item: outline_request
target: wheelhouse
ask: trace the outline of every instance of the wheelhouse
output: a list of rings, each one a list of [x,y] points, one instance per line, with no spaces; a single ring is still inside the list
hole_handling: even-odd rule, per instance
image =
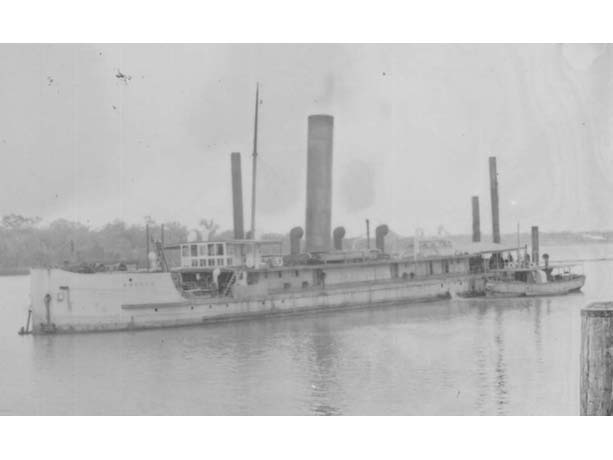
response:
[[[279,257],[281,252],[281,242],[275,241],[230,240],[224,241],[186,242],[177,246],[180,252],[180,268],[185,269],[214,269],[217,267],[257,267],[268,260],[273,257]],[[278,246],[278,250],[274,250],[276,246]]]

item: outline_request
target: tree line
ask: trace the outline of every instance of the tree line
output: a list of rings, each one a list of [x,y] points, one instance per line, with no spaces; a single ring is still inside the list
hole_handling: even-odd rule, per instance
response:
[[[146,266],[146,225],[149,224],[151,240],[161,240],[161,225],[148,217],[143,224],[128,224],[120,220],[116,220],[99,228],[91,228],[80,223],[62,219],[56,220],[46,225],[41,225],[41,218],[11,214],[3,217],[0,223],[0,269],[6,272],[22,270],[38,266],[57,266],[66,264],[91,263],[113,264],[121,262],[135,264],[140,267]],[[164,222],[164,238],[166,243],[185,241],[188,235],[188,227],[177,222]]]
[[[99,228],[91,228],[83,224],[60,218],[48,224],[42,224],[40,218],[23,216],[18,214],[10,214],[2,217],[0,224],[0,274],[26,271],[31,267],[86,263],[116,264],[122,262],[136,265],[139,269],[147,266],[146,241],[146,226],[149,225],[151,241],[161,241],[161,225],[149,216],[145,217],[142,224],[128,224],[118,219]],[[178,222],[164,222],[164,240],[166,245],[195,239],[202,240],[225,240],[232,239],[233,235],[229,230],[219,232],[219,227],[212,219],[201,219],[199,229],[191,230],[186,226]],[[560,244],[591,242],[585,240],[581,233],[565,232],[541,234],[541,244]],[[412,242],[412,238],[402,237],[391,232],[386,238],[386,247],[394,251],[405,250]],[[259,238],[282,240],[284,253],[289,251],[288,234],[264,234]],[[366,239],[359,238],[346,239],[345,248],[362,249],[366,247]],[[178,251],[167,251],[166,255],[171,265],[178,264]],[[613,241],[613,232],[599,232],[600,237],[607,242]],[[471,238],[467,236],[450,236],[450,240],[466,242]],[[504,242],[515,242],[515,235],[508,235]],[[522,241],[529,241],[529,235],[522,235]]]
[[[39,217],[29,217],[17,214],[10,214],[2,217],[0,224],[0,274],[8,274],[25,272],[31,267],[41,267],[85,264],[97,264],[110,265],[122,263],[136,265],[137,269],[147,267],[147,225],[150,233],[150,250],[154,250],[154,241],[161,241],[162,223],[156,221],[149,216],[145,217],[142,224],[129,224],[118,219],[99,228],[92,228],[80,223],[61,218],[44,225]],[[233,232],[229,230],[221,231],[219,226],[212,219],[201,219],[197,229],[191,229],[179,222],[164,222],[164,242],[166,246],[181,242],[197,240],[228,240],[233,238]],[[179,264],[179,251],[166,251],[166,256],[171,266]],[[275,234],[261,235],[261,239],[287,239],[285,235]]]

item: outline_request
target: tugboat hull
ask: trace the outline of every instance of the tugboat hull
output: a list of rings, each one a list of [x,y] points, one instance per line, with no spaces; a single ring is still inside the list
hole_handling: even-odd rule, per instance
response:
[[[580,290],[585,283],[585,275],[576,275],[575,277],[565,280],[557,280],[544,283],[529,283],[514,281],[488,280],[485,289],[487,296],[504,297],[541,296],[565,295],[571,292]]]

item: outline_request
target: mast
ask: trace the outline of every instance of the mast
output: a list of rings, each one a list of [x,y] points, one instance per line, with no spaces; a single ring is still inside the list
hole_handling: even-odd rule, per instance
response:
[[[257,160],[257,148],[258,126],[259,95],[259,83],[257,83],[256,90],[255,108],[254,129],[253,149],[252,160],[252,192],[251,215],[251,238],[255,241],[255,217],[256,195],[256,182]]]

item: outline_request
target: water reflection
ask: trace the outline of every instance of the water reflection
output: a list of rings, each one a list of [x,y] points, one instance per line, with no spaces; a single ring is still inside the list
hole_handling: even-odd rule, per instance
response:
[[[296,317],[279,318],[178,329],[65,336],[19,337],[15,331],[23,322],[23,310],[7,308],[15,296],[27,298],[28,281],[0,279],[0,396],[0,414],[443,414],[575,414],[578,410],[578,386],[580,307],[592,301],[613,296],[613,285],[607,273],[613,273],[613,262],[592,264],[585,295],[530,299],[464,299]]]
[[[332,402],[334,398],[331,393],[333,382],[337,381],[336,371],[338,355],[338,344],[336,340],[335,335],[331,332],[329,323],[324,320],[314,322],[313,332],[310,336],[307,346],[309,352],[310,372],[311,401],[310,405],[312,413],[318,415],[340,415],[341,412],[336,405]]]
[[[495,319],[495,349],[496,355],[495,378],[495,390],[497,409],[497,415],[506,415],[505,407],[507,403],[507,391],[506,376],[504,338],[503,306],[496,306]]]
[[[487,337],[485,321],[487,310],[487,304],[484,302],[477,302],[476,328],[473,340],[474,346],[474,352],[476,367],[476,381],[477,393],[476,406],[480,415],[486,414],[486,402],[488,398],[488,391],[487,360],[484,344],[485,342],[484,338]]]
[[[543,368],[543,361],[542,338],[542,308],[543,300],[540,298],[535,298],[533,303],[534,311],[534,328],[533,328],[535,344],[535,354],[537,365],[537,373],[542,376]]]

